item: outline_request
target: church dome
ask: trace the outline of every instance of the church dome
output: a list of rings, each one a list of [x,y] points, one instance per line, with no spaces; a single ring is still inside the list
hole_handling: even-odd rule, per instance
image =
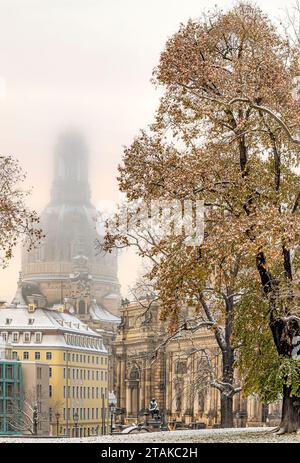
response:
[[[88,178],[88,151],[83,137],[75,132],[67,132],[60,136],[55,150],[54,177],[52,185],[50,201],[40,216],[41,224],[45,237],[40,247],[29,252],[23,251],[22,266],[23,281],[40,284],[49,304],[56,303],[68,294],[67,281],[74,272],[87,272],[96,285],[96,292],[94,296],[98,299],[110,292],[119,292],[119,285],[117,277],[117,257],[115,253],[102,255],[96,249],[96,241],[98,237],[96,227],[97,211],[90,201],[90,190]]]

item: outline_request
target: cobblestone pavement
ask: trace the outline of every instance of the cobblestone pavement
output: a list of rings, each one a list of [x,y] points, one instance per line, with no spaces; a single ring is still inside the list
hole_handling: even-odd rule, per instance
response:
[[[284,443],[288,442],[295,443],[300,443],[300,434],[294,434],[278,436],[271,432],[273,428],[233,428],[235,429],[194,430],[132,434],[127,435],[123,434],[110,436],[97,436],[82,438],[27,438],[5,437],[0,437],[0,443],[33,443],[37,442],[44,443],[94,443],[98,444],[105,443],[124,443],[128,442],[137,443],[210,443],[226,442],[237,443]]]

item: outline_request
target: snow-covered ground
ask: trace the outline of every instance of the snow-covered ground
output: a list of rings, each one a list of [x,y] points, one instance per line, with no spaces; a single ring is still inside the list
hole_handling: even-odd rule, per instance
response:
[[[272,428],[244,428],[194,430],[132,434],[127,435],[123,434],[108,436],[98,436],[82,438],[38,438],[26,438],[4,437],[0,438],[0,443],[18,443],[22,442],[27,443],[37,442],[60,443],[72,442],[91,443],[124,443],[128,442],[137,443],[214,443],[222,442],[239,443],[283,443],[287,442],[300,443],[300,434],[294,434],[279,436],[272,433]]]

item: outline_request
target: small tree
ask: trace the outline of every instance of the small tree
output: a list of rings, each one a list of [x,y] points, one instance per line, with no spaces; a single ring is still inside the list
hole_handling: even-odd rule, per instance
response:
[[[0,265],[3,269],[7,265],[13,254],[14,249],[20,239],[24,239],[29,249],[37,243],[38,243],[42,236],[42,231],[38,227],[39,220],[37,214],[26,207],[25,200],[29,193],[20,188],[25,179],[25,176],[17,160],[10,156],[0,156]]]

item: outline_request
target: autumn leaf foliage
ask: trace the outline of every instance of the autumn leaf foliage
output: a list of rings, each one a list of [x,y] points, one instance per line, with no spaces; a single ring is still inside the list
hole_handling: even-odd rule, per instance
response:
[[[189,305],[214,323],[212,330],[230,366],[230,376],[224,379],[232,383],[237,360],[247,393],[258,392],[264,400],[273,400],[287,383],[292,382],[293,393],[299,389],[299,375],[295,374],[295,360],[281,353],[270,328],[272,321],[297,314],[298,302],[298,265],[300,179],[298,174],[300,146],[297,136],[300,120],[299,101],[295,96],[295,80],[299,73],[299,51],[276,28],[259,8],[247,3],[240,3],[228,12],[214,11],[195,21],[191,20],[169,39],[153,75],[154,83],[163,89],[163,95],[150,131],[143,131],[124,152],[123,162],[119,169],[119,186],[129,200],[142,199],[147,203],[154,199],[205,200],[205,237],[201,246],[189,247],[184,244],[185,235],[170,235],[156,241],[153,236],[141,241],[140,229],[127,238],[127,246],[139,242],[139,253],[152,259],[153,266],[149,275],[155,282],[163,310],[162,317],[170,321],[171,330],[177,326],[183,306]],[[117,247],[123,231],[112,221],[106,237],[106,248]]]

